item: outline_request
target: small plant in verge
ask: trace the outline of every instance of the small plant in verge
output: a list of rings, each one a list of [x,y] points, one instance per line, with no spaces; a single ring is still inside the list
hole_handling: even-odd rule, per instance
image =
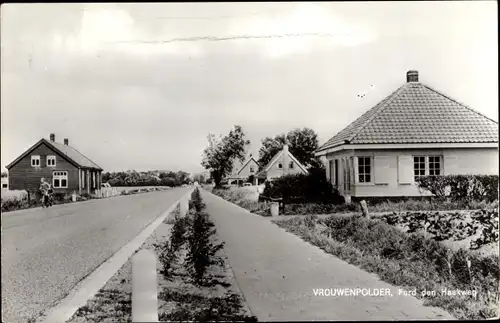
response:
[[[213,243],[216,232],[213,222],[209,218],[207,213],[203,212],[196,212],[187,233],[187,239],[188,249],[185,261],[186,268],[192,279],[196,285],[204,285],[208,283],[206,275],[207,269],[213,265],[223,265],[223,260],[215,255],[223,248],[223,243]]]
[[[185,237],[189,223],[189,219],[186,217],[181,217],[178,213],[174,217],[174,222],[171,231],[170,240],[162,243],[156,244],[154,246],[157,252],[159,261],[162,265],[162,271],[165,277],[171,276],[171,271],[172,265],[176,263],[178,259],[178,254],[181,249],[186,241],[186,237]]]
[[[205,205],[203,202],[198,188],[195,188],[192,193],[191,195],[191,199],[189,202],[189,209],[193,209],[197,212],[198,212],[202,211],[205,207]]]

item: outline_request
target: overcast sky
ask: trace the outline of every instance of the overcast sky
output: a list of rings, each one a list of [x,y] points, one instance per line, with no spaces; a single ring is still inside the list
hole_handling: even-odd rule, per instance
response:
[[[201,171],[201,153],[206,146],[208,133],[226,134],[235,123],[242,126],[252,143],[249,153],[257,154],[262,138],[286,132],[297,127],[310,127],[319,134],[320,145],[406,81],[406,70],[419,70],[420,81],[498,121],[497,1],[423,2],[387,2],[282,3],[118,4],[10,4],[1,6],[1,163],[2,169],[42,137],[55,133],[57,142],[69,137],[71,144],[107,171],[161,169]],[[363,99],[357,98],[359,92],[367,92]]]

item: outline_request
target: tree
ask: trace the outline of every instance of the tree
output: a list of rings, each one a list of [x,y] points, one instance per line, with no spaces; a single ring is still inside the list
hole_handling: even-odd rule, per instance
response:
[[[206,169],[210,171],[211,178],[215,181],[215,187],[219,187],[223,178],[232,172],[233,168],[233,162],[237,159],[241,162],[243,162],[245,157],[245,147],[250,144],[250,140],[244,140],[245,134],[241,126],[235,125],[233,130],[226,136],[217,138],[212,134],[208,135],[209,146],[204,150],[203,155],[202,166]]]
[[[274,155],[280,151],[286,143],[288,144],[289,150],[297,159],[300,163],[309,168],[322,168],[322,164],[314,154],[315,150],[317,150],[319,146],[317,135],[312,129],[306,127],[302,129],[297,128],[285,134],[281,134],[277,135],[273,138],[267,137],[262,140],[262,146],[259,151],[259,163],[261,168],[266,166],[270,162]]]

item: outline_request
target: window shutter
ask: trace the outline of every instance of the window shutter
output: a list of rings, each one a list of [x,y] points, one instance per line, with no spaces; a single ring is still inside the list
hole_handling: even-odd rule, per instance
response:
[[[374,174],[374,183],[377,184],[388,184],[389,182],[390,172],[391,170],[389,164],[389,157],[387,156],[375,156],[374,159],[373,171],[372,174]]]
[[[331,182],[332,182],[331,165],[332,160],[331,162],[331,160],[327,160],[326,163],[325,167],[326,169],[326,176],[330,183]]]
[[[413,183],[413,161],[412,156],[398,156],[398,182],[401,184],[409,184]]]
[[[354,184],[358,184],[359,182],[359,172],[358,161],[358,157],[354,157],[353,160],[353,166],[354,180]]]
[[[349,189],[351,189],[351,187],[354,183],[355,179],[354,173],[355,175],[354,168],[354,159],[358,159],[351,156],[348,160],[349,160]]]

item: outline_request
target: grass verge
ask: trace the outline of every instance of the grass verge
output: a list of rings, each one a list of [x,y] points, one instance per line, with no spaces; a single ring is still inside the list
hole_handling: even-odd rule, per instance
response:
[[[410,199],[405,201],[395,202],[388,200],[375,203],[368,203],[369,212],[377,213],[384,212],[423,211],[439,211],[460,210],[464,209],[473,210],[498,208],[498,200],[494,202],[490,203],[482,201],[473,201],[466,204],[462,202],[442,201],[434,201],[427,199],[418,200],[414,199]],[[280,211],[280,215],[296,215],[319,214],[329,214],[345,212],[360,212],[361,210],[358,203],[347,203],[339,205],[332,204],[310,203],[304,203],[300,204],[286,204],[284,210]],[[212,193],[249,211],[264,216],[270,216],[270,208],[269,203],[265,202],[257,201],[249,196],[251,194],[241,191],[236,191],[230,189],[215,189],[211,190]]]
[[[245,304],[235,280],[223,249],[223,243],[219,239],[213,224],[207,213],[203,212],[205,206],[199,194],[198,189],[194,189],[189,206],[189,213],[185,216],[175,213],[167,220],[172,224],[169,241],[164,240],[155,245],[159,257],[163,283],[158,297],[160,302],[159,317],[160,321],[244,321],[255,322],[256,318],[252,316]]]

